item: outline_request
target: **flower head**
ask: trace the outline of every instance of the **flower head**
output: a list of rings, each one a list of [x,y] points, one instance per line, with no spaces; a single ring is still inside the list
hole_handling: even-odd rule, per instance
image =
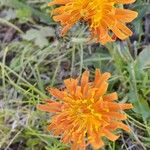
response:
[[[125,24],[130,22],[137,17],[137,12],[117,7],[120,4],[127,4],[132,3],[136,0],[53,0],[53,1],[49,3],[49,6],[57,4],[62,6],[57,8],[52,11],[52,14],[55,15],[54,18],[55,21],[59,21],[63,27],[62,34],[62,35],[66,33],[71,27],[81,19],[85,21],[89,24],[89,28],[92,34],[93,38],[94,38],[98,41],[104,44],[108,42],[114,41],[114,35],[118,37],[119,39],[123,40],[132,35],[132,32]]]
[[[102,138],[105,137],[114,142],[119,136],[114,134],[114,131],[119,128],[129,131],[128,126],[121,121],[124,120],[128,117],[120,111],[127,109],[131,109],[133,107],[132,104],[124,104],[115,102],[117,99],[117,92],[106,94],[107,89],[108,85],[108,78],[110,77],[110,73],[105,73],[101,74],[100,70],[97,69],[95,73],[95,78],[93,82],[89,82],[89,72],[85,71],[82,75],[80,83],[79,84],[79,79],[74,79],[70,78],[64,81],[66,87],[63,91],[53,88],[48,89],[51,95],[54,96],[57,101],[51,100],[47,100],[45,104],[38,105],[37,109],[48,112],[53,113],[50,125],[48,127],[49,130],[53,132],[54,135],[62,135],[62,140],[64,143],[68,143],[72,144],[72,150],[85,150],[86,146],[90,144],[95,148],[101,148],[104,144]]]

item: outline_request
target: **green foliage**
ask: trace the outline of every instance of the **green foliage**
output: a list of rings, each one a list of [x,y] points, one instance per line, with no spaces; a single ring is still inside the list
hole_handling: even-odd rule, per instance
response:
[[[47,37],[54,37],[55,35],[54,29],[50,27],[39,27],[39,29],[31,29],[26,32],[27,33],[22,36],[23,38],[24,39],[28,41],[34,41],[35,45],[40,46],[38,47],[42,48],[49,45],[49,41],[48,41]]]
[[[149,13],[149,5],[148,1],[144,1],[138,0],[134,5],[130,5],[129,8],[139,11],[139,16],[132,24],[134,32],[138,38],[134,41],[129,39],[126,41],[109,44],[104,47],[99,44],[92,44],[88,42],[87,35],[86,26],[81,24],[74,27],[76,32],[74,32],[74,29],[68,33],[68,35],[62,38],[57,35],[59,31],[56,25],[49,16],[49,12],[51,8],[46,7],[47,0],[0,0],[0,15],[4,17],[0,17],[0,25],[2,25],[3,30],[1,30],[0,39],[1,40],[3,35],[8,36],[9,42],[5,41],[5,40],[0,41],[0,99],[0,149],[37,150],[70,150],[70,145],[63,145],[60,141],[60,137],[53,137],[51,133],[47,131],[46,127],[48,124],[51,116],[40,111],[36,110],[36,105],[40,103],[45,99],[49,98],[48,93],[44,89],[49,86],[63,87],[63,80],[69,76],[76,76],[81,74],[83,70],[88,68],[92,73],[91,77],[92,79],[95,68],[100,68],[103,72],[107,71],[111,72],[112,76],[110,80],[109,91],[117,91],[119,95],[119,102],[130,102],[134,105],[134,109],[127,112],[128,118],[127,124],[131,127],[131,133],[127,133],[120,131],[121,136],[118,141],[108,144],[103,150],[127,150],[131,149],[150,150],[150,144],[150,72],[150,46],[143,44],[143,36],[145,36],[143,25],[144,27],[143,17]],[[13,39],[10,38],[11,32],[9,31],[13,31]],[[1,12],[6,15],[1,15]]]
[[[49,15],[48,15],[45,13],[41,11],[30,6],[27,2],[23,2],[19,0],[1,0],[0,3],[1,6],[7,6],[11,8],[13,8],[17,10],[20,10],[19,17],[23,16],[23,17],[27,16],[25,17],[30,17],[30,15],[28,14],[32,14],[34,18],[35,17],[41,19],[39,20],[47,24],[50,24],[50,19]],[[28,10],[30,13],[27,13],[27,9]],[[25,14],[23,14],[23,11],[25,11]],[[27,18],[26,18],[27,20],[29,19]]]
[[[149,70],[150,67],[149,62],[149,46],[148,46],[141,52],[137,58],[133,59],[130,53],[129,48],[128,46],[121,46],[120,48],[120,44],[114,44],[116,43],[107,46],[111,54],[114,59],[114,63],[117,68],[118,68],[118,72],[122,78],[121,81],[122,82],[123,82],[126,89],[127,90],[129,90],[129,101],[134,104],[134,109],[135,113],[142,115],[144,120],[148,120],[150,117],[150,107],[147,101],[142,95],[143,94],[148,92],[149,94],[149,88],[150,84],[149,81],[150,77]],[[146,70],[143,69],[146,67]],[[143,86],[140,85],[143,84]],[[112,50],[113,48],[113,52]],[[141,90],[142,88],[142,92]]]
[[[32,13],[30,9],[26,8],[20,8],[22,9],[17,9],[16,12],[16,17],[19,19],[20,23],[25,23],[31,20],[31,15]]]
[[[150,52],[150,46],[147,46],[147,47],[143,49],[143,50],[139,55],[137,59],[137,66],[139,66],[139,71],[143,71],[145,69],[149,68],[150,64],[150,58],[149,60]]]

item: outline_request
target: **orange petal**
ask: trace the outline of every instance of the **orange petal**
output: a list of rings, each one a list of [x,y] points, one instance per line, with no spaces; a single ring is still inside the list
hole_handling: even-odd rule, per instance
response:
[[[114,141],[115,141],[120,137],[112,133],[108,130],[107,129],[103,129],[103,133],[105,134],[105,138],[106,136],[109,140]]]
[[[118,28],[117,27],[116,25],[111,28],[111,29],[118,38],[122,40],[126,39],[128,36],[129,35],[126,35]]]
[[[75,142],[74,142],[71,147],[71,150],[78,150],[78,144]]]
[[[87,71],[84,71],[83,75],[82,73],[81,82],[81,91],[83,94],[84,88],[88,86],[89,75],[89,71],[85,70]]]
[[[123,114],[116,112],[111,111],[107,113],[105,113],[105,114],[110,117],[116,119],[122,120],[126,120],[127,118],[128,117],[124,114]]]
[[[102,22],[99,28],[100,32],[99,34],[99,38],[100,42],[104,45],[105,43],[114,41],[108,33],[109,33],[109,31],[106,24],[104,22],[102,26]]]
[[[65,96],[64,92],[59,90],[55,88],[47,88],[48,92],[53,96],[59,99],[63,100],[64,96]]]
[[[123,9],[117,8],[115,11],[115,17],[122,22],[130,22],[136,18],[138,14],[137,12],[125,9]]]
[[[61,5],[61,4],[65,4],[71,1],[72,0],[53,0],[53,1],[48,3],[48,6],[51,6],[56,4]]]
[[[86,150],[86,146],[84,138],[83,137],[81,144],[79,146],[79,150]]]
[[[118,99],[118,96],[116,92],[113,93],[109,94],[108,94],[103,97],[103,100],[106,101],[113,101]]]
[[[98,79],[96,85],[93,87],[98,88],[102,85],[100,84],[103,83],[103,82],[108,80],[110,78],[111,74],[107,72],[105,72],[105,74],[104,72],[99,80]]]
[[[70,142],[70,138],[71,138],[69,134],[64,134],[66,135],[62,138],[62,142],[65,144],[69,143]]]
[[[107,82],[103,82],[96,93],[95,94],[94,98],[95,100],[99,100],[99,98],[105,94],[107,90],[108,86],[108,83]]]
[[[131,36],[132,35],[132,31],[126,26],[122,23],[120,22],[119,21],[116,25],[117,28],[123,33],[128,36]]]
[[[100,69],[96,69],[95,74],[95,78],[93,84],[93,86],[95,86],[97,82],[100,78],[101,77],[101,73]]]
[[[128,103],[122,104],[109,102],[107,104],[110,109],[115,110],[119,110],[132,109],[133,107],[133,105],[131,104],[126,104]]]
[[[89,143],[93,145],[92,146],[96,149],[98,149],[104,146],[104,143],[100,137],[99,134],[93,131],[93,132],[90,133],[89,136],[90,134],[89,139]]]
[[[53,129],[53,127],[57,126],[53,123],[52,123],[47,126],[47,130],[49,130],[49,131]]]
[[[123,4],[128,4],[133,3],[137,0],[115,0],[116,3]]]
[[[64,81],[65,85],[68,91],[72,94],[74,94],[76,91],[77,86],[78,82],[78,81],[79,80],[70,78],[65,80]]]
[[[57,102],[50,102],[52,103],[41,104],[37,105],[37,109],[42,110],[40,111],[53,112],[54,113],[62,111],[61,110],[62,104],[61,104]]]
[[[128,126],[121,122],[114,122],[113,124],[117,126],[115,127],[117,127],[124,130],[128,132],[130,132],[130,128]]]

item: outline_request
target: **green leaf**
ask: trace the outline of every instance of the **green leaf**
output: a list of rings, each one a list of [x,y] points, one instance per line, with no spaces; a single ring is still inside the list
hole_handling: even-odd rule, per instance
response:
[[[50,24],[51,23],[51,19],[50,19],[49,15],[48,15],[44,12],[42,12],[39,10],[33,8],[29,6],[29,5],[18,0],[0,0],[0,5],[4,6],[8,6],[8,7],[16,9],[23,9],[30,10],[32,12],[32,16],[40,19],[40,21],[46,23],[46,24]]]
[[[16,14],[19,19],[20,22],[22,23],[26,23],[28,21],[32,20],[31,17],[32,12],[31,11],[30,9],[23,8],[21,9],[16,10]]]
[[[137,59],[137,63],[139,67],[139,70],[142,70],[148,67],[149,66],[150,68],[150,46],[148,46],[144,49],[142,49],[144,50],[140,53],[138,58]]]
[[[38,138],[31,138],[27,140],[27,143],[28,147],[32,147],[38,145],[40,141],[40,139]]]
[[[150,119],[150,108],[148,103],[147,100],[141,98],[139,101],[140,101],[140,110],[143,117],[144,118],[146,119],[144,120]]]
[[[21,61],[19,57],[17,59],[17,57],[11,61],[10,68],[17,72],[22,68],[22,64],[20,63]]]
[[[31,29],[26,32],[26,34],[22,35],[22,38],[28,41],[32,41],[31,40],[35,43],[35,45],[40,47],[41,48],[42,48],[48,45],[49,43],[48,39],[47,38],[47,37],[51,37],[55,36],[55,33],[53,28],[49,27],[39,27],[39,29]]]
[[[8,21],[13,20],[11,19],[16,19],[16,13],[13,9],[9,8],[11,9],[8,9],[1,12],[5,15],[4,18],[5,19]]]
[[[142,25],[143,21],[142,23],[142,19],[145,15],[146,14],[148,13],[150,6],[149,4],[145,3],[144,3],[140,1],[139,3],[138,1],[138,3],[134,5],[134,10],[138,12],[138,16],[133,22],[134,27],[135,25],[135,33],[138,34],[143,34],[143,30]]]

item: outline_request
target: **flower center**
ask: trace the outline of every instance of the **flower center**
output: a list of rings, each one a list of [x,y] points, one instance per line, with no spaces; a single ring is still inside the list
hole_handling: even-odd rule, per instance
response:
[[[87,10],[86,9],[82,9],[80,12],[81,17],[86,18],[89,14]]]
[[[87,117],[87,120],[89,116],[94,116],[94,118],[101,119],[101,114],[95,110],[94,106],[94,102],[93,99],[88,100],[86,99],[82,100],[77,100],[72,109],[74,113],[73,114],[80,118],[85,117]]]

